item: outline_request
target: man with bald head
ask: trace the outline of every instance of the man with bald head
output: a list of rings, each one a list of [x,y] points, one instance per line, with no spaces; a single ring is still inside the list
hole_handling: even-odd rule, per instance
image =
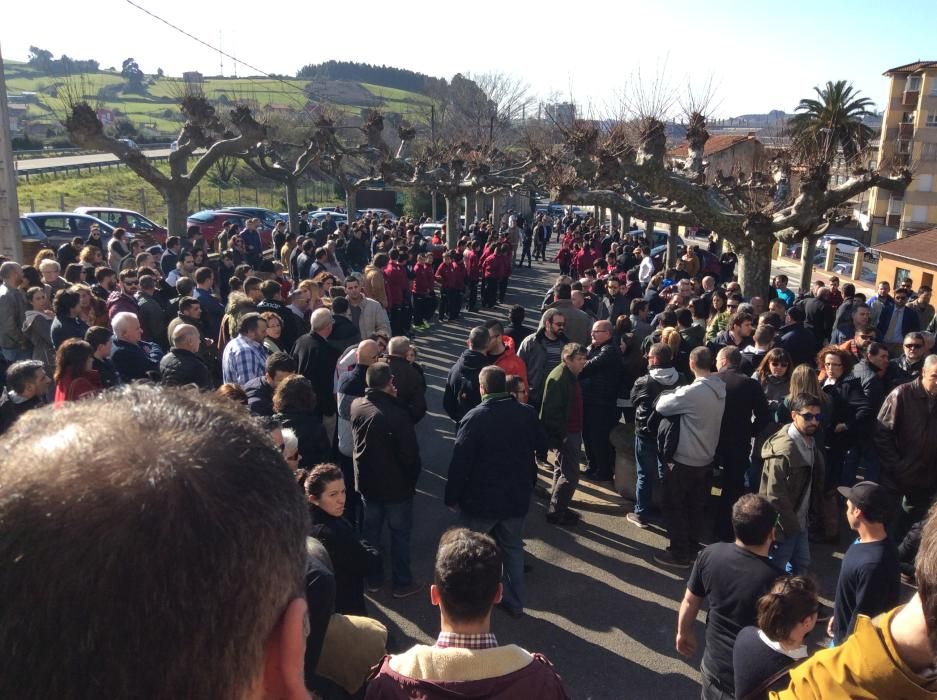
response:
[[[426,385],[423,373],[416,364],[410,360],[411,346],[409,339],[405,336],[395,336],[390,339],[387,346],[386,359],[391,368],[397,390],[397,399],[407,410],[415,424],[423,418],[427,410],[425,394],[426,390]]]
[[[207,366],[198,355],[201,342],[201,335],[199,330],[194,326],[180,322],[174,329],[171,339],[172,347],[161,360],[159,368],[161,385],[170,386],[177,386],[194,385],[202,390],[210,390],[212,386],[211,376]]]
[[[345,517],[356,526],[360,523],[361,506],[360,495],[355,490],[354,466],[353,461],[353,436],[351,426],[351,405],[354,399],[365,396],[367,369],[381,358],[381,350],[377,342],[371,339],[364,339],[357,345],[356,360],[349,370],[342,373],[337,384],[337,428],[339,460],[346,486],[346,496]]]
[[[589,465],[585,475],[597,481],[611,481],[614,473],[615,454],[609,438],[610,432],[619,421],[620,411],[617,405],[617,395],[622,373],[622,358],[609,321],[603,320],[594,323],[591,330],[591,343],[587,349],[587,362],[579,376],[583,405],[583,443]]]

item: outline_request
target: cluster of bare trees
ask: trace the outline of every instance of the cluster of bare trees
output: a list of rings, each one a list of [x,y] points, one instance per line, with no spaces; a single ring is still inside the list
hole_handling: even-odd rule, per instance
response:
[[[357,192],[375,184],[434,192],[445,200],[449,243],[453,245],[460,229],[459,216],[464,211],[469,224],[475,199],[520,189],[551,195],[557,202],[596,206],[645,221],[649,229],[657,222],[678,226],[700,226],[713,230],[738,253],[740,282],[747,293],[760,293],[768,285],[772,249],[776,242],[815,241],[841,213],[841,207],[851,198],[872,186],[901,191],[910,181],[910,172],[885,173],[856,167],[847,182],[831,187],[829,134],[833,131],[805,117],[797,122],[802,145],[811,133],[825,133],[825,149],[806,148],[776,155],[767,172],[735,172],[707,179],[704,149],[709,136],[706,117],[710,96],[690,97],[683,106],[688,154],[683,163],[667,162],[666,113],[671,103],[656,84],[637,88],[615,118],[566,122],[523,119],[533,106],[529,90],[522,82],[500,75],[455,76],[412,123],[398,118],[388,130],[385,116],[373,110],[354,120],[327,108],[261,124],[247,108],[239,105],[222,118],[202,94],[188,93],[179,102],[186,119],[165,174],[140,153],[107,134],[91,106],[78,100],[69,105],[65,125],[76,144],[112,152],[163,195],[169,208],[169,230],[175,234],[184,232],[189,194],[213,164],[232,155],[244,160],[255,172],[283,184],[292,224],[297,224],[299,183],[304,176],[330,181],[344,188],[348,212],[355,212]],[[842,145],[857,161],[866,134],[845,124]],[[788,186],[793,172],[798,186]],[[671,256],[676,252],[672,235]]]

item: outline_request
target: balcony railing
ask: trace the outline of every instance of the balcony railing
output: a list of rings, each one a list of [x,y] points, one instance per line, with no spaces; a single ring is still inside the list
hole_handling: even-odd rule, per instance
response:
[[[897,228],[900,224],[901,218],[901,214],[887,214],[885,218],[885,225],[890,228]]]
[[[911,138],[914,133],[914,122],[901,122],[898,126],[898,134],[899,138]]]
[[[920,92],[919,90],[910,90],[903,93],[902,102],[902,106],[916,106],[918,103]]]
[[[910,153],[896,153],[894,156],[894,161],[897,166],[902,167],[910,165]]]

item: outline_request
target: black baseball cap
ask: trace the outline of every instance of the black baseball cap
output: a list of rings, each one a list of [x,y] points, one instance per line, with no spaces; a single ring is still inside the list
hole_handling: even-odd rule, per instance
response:
[[[886,488],[872,481],[861,481],[850,487],[838,487],[839,493],[852,502],[855,507],[862,511],[866,518],[873,522],[884,523],[890,519],[893,507],[892,498]]]

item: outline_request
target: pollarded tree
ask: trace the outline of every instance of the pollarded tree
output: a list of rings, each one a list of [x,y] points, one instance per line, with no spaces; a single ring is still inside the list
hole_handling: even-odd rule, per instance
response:
[[[180,108],[186,119],[177,140],[178,148],[169,154],[169,173],[163,172],[139,150],[107,135],[95,111],[85,100],[66,101],[67,112],[64,123],[72,141],[81,147],[110,152],[159,192],[166,202],[168,213],[167,227],[170,235],[184,236],[189,211],[188,202],[193,190],[217,161],[227,156],[241,156],[255,148],[266,136],[265,127],[258,123],[247,106],[237,106],[229,112],[230,126],[225,124],[203,94],[189,91],[180,98]],[[195,158],[194,166],[189,169],[189,160]]]

